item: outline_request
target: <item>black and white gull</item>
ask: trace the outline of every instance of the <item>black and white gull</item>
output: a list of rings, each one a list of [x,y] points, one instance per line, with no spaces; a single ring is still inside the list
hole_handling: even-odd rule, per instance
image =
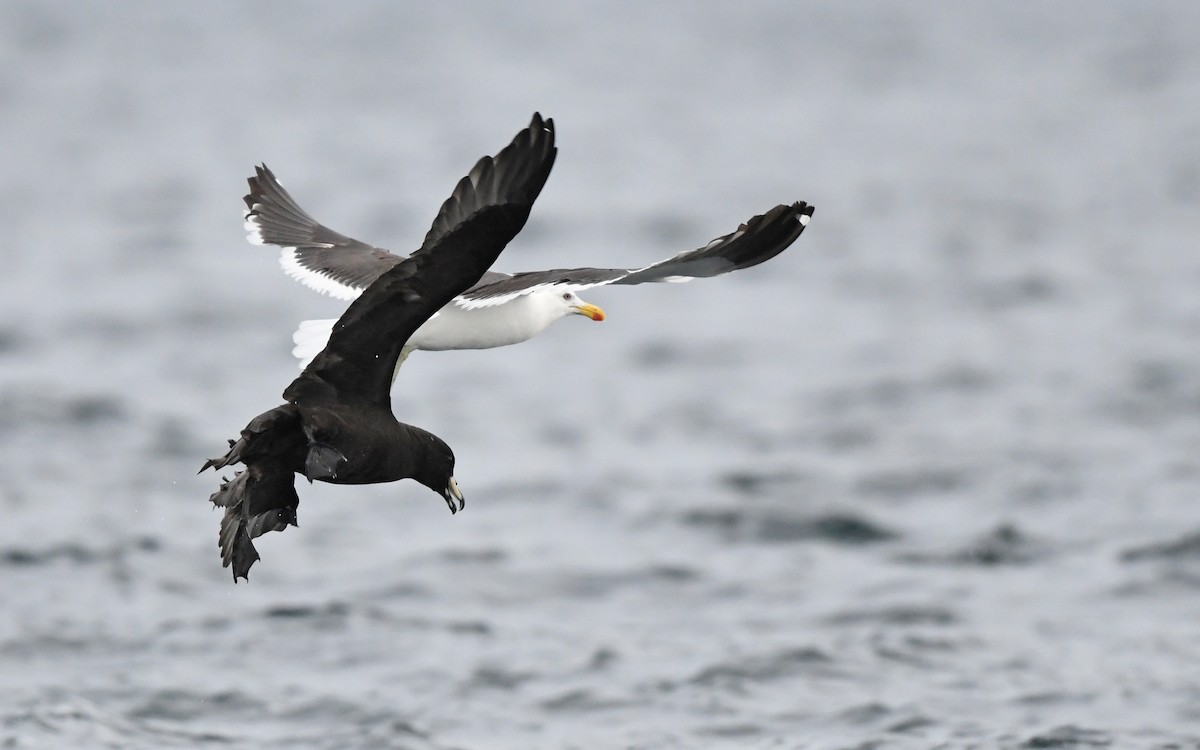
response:
[[[209,499],[224,510],[218,540],[224,567],[232,567],[233,579],[247,578],[251,565],[260,558],[252,540],[268,531],[280,531],[297,524],[295,475],[336,484],[382,483],[411,478],[440,494],[454,513],[465,503],[454,476],[455,457],[447,444],[427,431],[399,422],[392,413],[390,391],[398,360],[414,333],[444,306],[478,282],[510,240],[522,229],[556,158],[554,123],[535,114],[530,125],[496,156],[482,158],[445,201],[423,246],[407,258],[392,257],[358,281],[365,287],[332,328],[328,342],[283,393],[286,403],[253,418],[224,456],[207,461],[200,471],[242,463],[246,468],[224,482]],[[263,236],[282,237],[299,225],[313,231],[303,214],[271,211],[257,214]],[[320,232],[304,241],[336,246],[336,238],[315,224]]]
[[[804,202],[777,206],[744,222],[734,231],[697,248],[639,269],[582,267],[508,274],[490,270],[417,329],[402,347],[397,368],[413,350],[483,349],[520,343],[534,337],[556,321],[575,313],[598,321],[606,317],[602,309],[579,298],[577,292],[602,285],[632,285],[650,282],[677,282],[719,275],[760,264],[778,255],[797,239],[813,215],[814,207]],[[286,273],[313,289],[337,298],[353,300],[389,269],[404,261],[406,257],[346,236],[324,226],[304,211],[263,163],[248,180],[250,191],[245,197],[245,227],[251,244],[280,246],[280,264]],[[336,320],[332,319],[304,320],[294,334],[294,354],[304,366],[323,349]],[[448,212],[437,218],[421,246],[428,247],[464,217]]]

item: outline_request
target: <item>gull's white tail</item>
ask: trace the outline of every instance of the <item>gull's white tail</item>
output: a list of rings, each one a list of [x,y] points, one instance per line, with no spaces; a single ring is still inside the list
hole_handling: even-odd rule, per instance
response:
[[[292,353],[300,362],[300,369],[304,369],[325,347],[332,332],[336,319],[303,320],[293,335],[294,346]]]
[[[336,319],[303,320],[293,335],[294,347],[291,354],[298,359],[301,371],[326,347]],[[391,379],[394,383],[400,367],[415,348],[411,346],[405,346],[401,350]]]

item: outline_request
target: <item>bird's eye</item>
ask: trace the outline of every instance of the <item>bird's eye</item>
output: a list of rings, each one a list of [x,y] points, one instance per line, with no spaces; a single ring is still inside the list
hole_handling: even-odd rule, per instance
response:
[[[573,298],[573,294],[571,292],[567,292],[562,294],[562,299],[568,301],[572,299]]]

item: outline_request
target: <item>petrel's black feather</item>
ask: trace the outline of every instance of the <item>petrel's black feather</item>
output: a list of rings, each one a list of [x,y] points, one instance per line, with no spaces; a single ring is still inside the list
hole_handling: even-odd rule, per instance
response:
[[[411,334],[439,309],[476,282],[523,227],[556,159],[553,122],[536,116],[532,124],[494,158],[485,156],[458,185],[439,213],[439,219],[453,218],[458,224],[430,230],[434,240],[377,279],[348,308],[335,325],[328,344],[284,393],[285,399],[296,403],[331,386],[340,399],[361,398],[380,406],[389,406],[392,378],[400,350]]]
[[[444,442],[428,432],[398,422],[392,414],[388,390],[400,351],[408,336],[443,305],[477,281],[523,225],[552,168],[556,154],[553,121],[534,115],[530,125],[494,158],[485,156],[458,185],[438,216],[446,221],[431,243],[387,270],[351,305],[339,321],[327,347],[283,393],[287,402],[254,418],[224,456],[207,461],[201,470],[243,463],[247,468],[225,482],[209,499],[224,510],[219,536],[223,566],[232,567],[234,579],[245,578],[259,555],[251,540],[262,534],[296,524],[295,474],[339,484],[388,482],[410,477],[442,494],[453,512],[463,506],[453,477],[454,455]],[[302,212],[262,166],[246,200],[264,241],[293,243],[297,247],[355,247],[357,243],[322,227]]]

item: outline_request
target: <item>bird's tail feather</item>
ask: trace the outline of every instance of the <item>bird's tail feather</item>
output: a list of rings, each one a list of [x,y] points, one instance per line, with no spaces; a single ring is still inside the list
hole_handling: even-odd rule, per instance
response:
[[[302,321],[297,329],[293,334],[294,347],[292,353],[300,362],[300,368],[304,369],[326,346],[337,319],[315,319]]]
[[[225,509],[220,527],[219,540],[223,567],[231,567],[235,583],[239,577],[248,579],[248,570],[260,557],[251,540],[270,531],[284,531],[288,525],[298,526],[296,512],[298,500],[294,485],[294,474],[290,471],[263,472],[256,469],[239,472],[230,480],[225,480],[217,491],[209,498],[214,505]]]
[[[326,347],[336,319],[315,319],[302,321],[292,337],[295,346],[292,351],[293,356],[299,361],[299,366],[301,370],[305,369],[320,352]],[[393,373],[393,383],[401,366],[415,348],[411,346],[405,346],[401,351]]]
[[[259,556],[251,540],[269,531],[282,531],[289,525],[297,525],[296,514],[298,499],[294,485],[295,471],[302,467],[306,445],[297,408],[288,403],[258,415],[241,432],[239,439],[229,441],[230,448],[226,455],[208,460],[200,471],[241,463],[248,467],[230,479],[225,479],[209,500],[225,511],[220,527],[219,542],[224,567],[232,566],[234,579],[248,578],[248,571]]]

